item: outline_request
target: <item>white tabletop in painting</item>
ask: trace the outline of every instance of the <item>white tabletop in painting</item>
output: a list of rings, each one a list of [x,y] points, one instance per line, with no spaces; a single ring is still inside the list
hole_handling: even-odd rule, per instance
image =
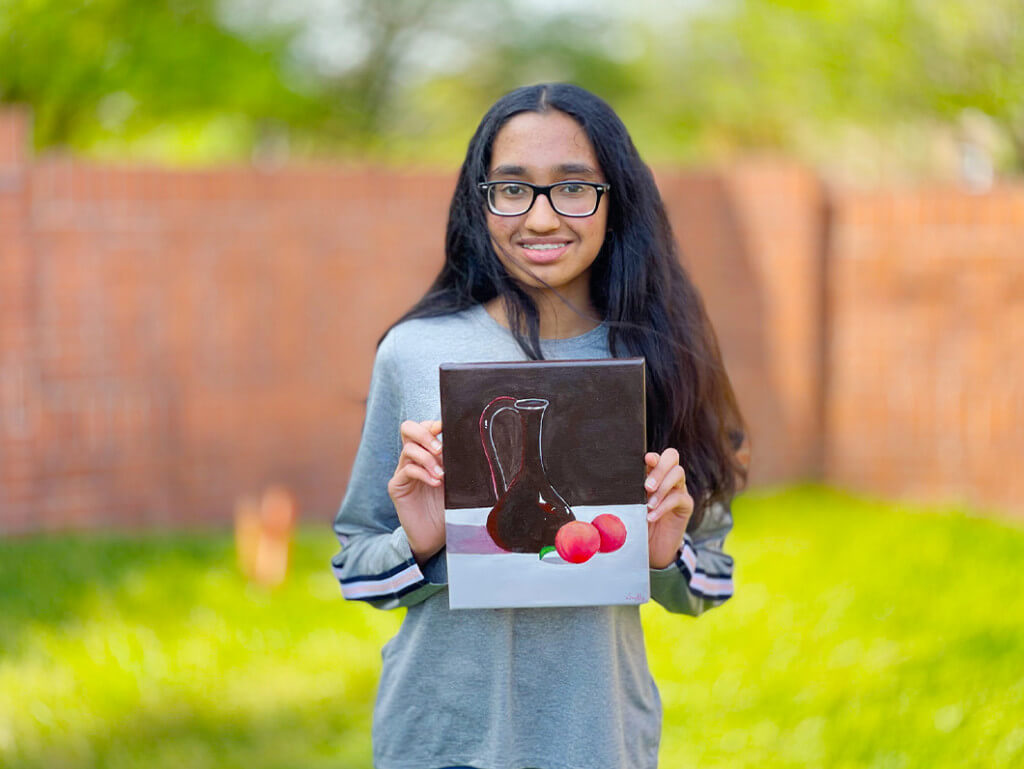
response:
[[[627,532],[625,543],[616,552],[598,553],[582,564],[568,563],[553,551],[541,559],[537,553],[508,553],[497,548],[486,533],[486,520],[491,507],[453,510],[445,510],[448,533],[447,563],[449,586],[449,601],[451,609],[572,606],[645,603],[650,596],[646,511],[645,504],[572,507],[576,520],[589,521],[603,513],[613,513],[623,521]]]

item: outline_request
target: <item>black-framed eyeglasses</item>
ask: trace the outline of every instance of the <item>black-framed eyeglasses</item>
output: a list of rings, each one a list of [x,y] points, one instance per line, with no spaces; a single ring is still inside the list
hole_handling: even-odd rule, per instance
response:
[[[602,195],[610,189],[610,184],[569,180],[550,185],[537,185],[522,181],[498,180],[479,183],[478,187],[485,193],[488,209],[494,214],[500,216],[517,216],[525,214],[530,210],[538,195],[545,196],[556,213],[569,217],[586,217],[594,214],[598,207]]]

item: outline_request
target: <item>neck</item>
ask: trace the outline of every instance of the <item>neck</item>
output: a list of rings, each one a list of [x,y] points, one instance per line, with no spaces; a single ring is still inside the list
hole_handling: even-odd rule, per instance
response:
[[[534,292],[529,292],[537,307],[540,325],[540,338],[545,339],[563,339],[578,336],[595,328],[601,322],[588,296],[584,301],[574,301],[571,305],[560,297],[552,296],[547,292]],[[492,318],[506,328],[511,328],[502,297],[496,297],[485,304],[485,308]]]

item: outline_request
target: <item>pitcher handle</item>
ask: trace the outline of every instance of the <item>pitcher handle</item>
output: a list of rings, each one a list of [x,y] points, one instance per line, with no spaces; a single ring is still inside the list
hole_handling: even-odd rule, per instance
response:
[[[500,396],[495,398],[483,409],[479,421],[479,432],[482,446],[489,468],[492,488],[495,494],[496,503],[506,491],[509,485],[509,475],[501,465],[494,445],[492,432],[494,419],[500,413],[509,410],[515,411],[516,398],[508,396]]]

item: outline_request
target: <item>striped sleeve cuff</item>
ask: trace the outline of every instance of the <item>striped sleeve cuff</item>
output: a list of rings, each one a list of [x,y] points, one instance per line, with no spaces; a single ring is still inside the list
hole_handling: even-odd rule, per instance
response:
[[[722,601],[729,598],[733,595],[734,588],[731,568],[710,573],[698,564],[698,557],[689,534],[686,534],[682,545],[677,554],[675,563],[687,580],[690,592],[701,598],[716,601]]]
[[[339,567],[333,567],[336,576],[339,580],[344,598],[351,600],[375,600],[398,599],[428,583],[415,560],[410,559],[388,570],[374,574],[361,575],[342,578]]]
[[[388,551],[404,559],[399,563],[386,569],[376,570],[371,569],[365,572],[346,576],[342,568],[332,563],[334,573],[340,584],[344,598],[351,600],[380,601],[399,600],[404,596],[428,584],[427,579],[412,555],[403,529],[400,527],[391,533]]]

